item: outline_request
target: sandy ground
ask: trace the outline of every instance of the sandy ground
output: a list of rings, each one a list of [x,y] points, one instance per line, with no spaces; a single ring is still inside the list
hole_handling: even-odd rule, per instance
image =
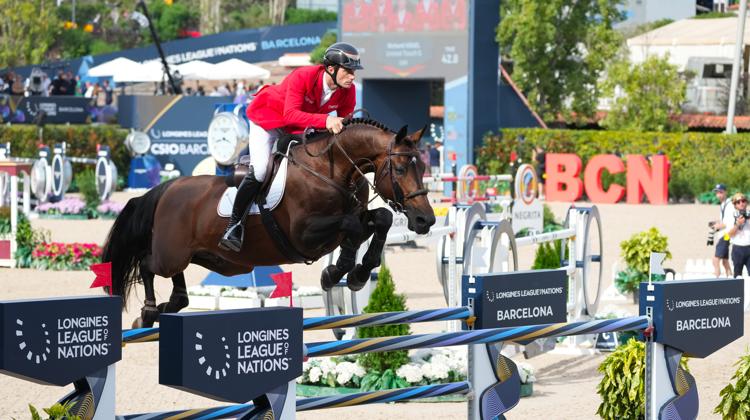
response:
[[[619,243],[634,233],[655,226],[667,235],[674,258],[665,265],[681,271],[688,258],[709,258],[713,250],[705,245],[706,223],[718,214],[716,207],[700,205],[635,206],[621,204],[600,206],[604,227],[604,285],[610,285],[612,263],[619,258]],[[509,419],[537,418],[552,419],[571,419],[594,418],[600,400],[594,389],[601,377],[596,370],[604,355],[570,356],[545,354],[527,361],[538,370],[533,397],[522,399],[518,406],[507,415]],[[158,346],[154,343],[126,346],[117,370],[117,412],[126,414],[223,405],[210,400],[163,386],[158,385]],[[389,248],[386,257],[399,291],[406,294],[409,309],[439,308],[445,305],[435,273],[433,241],[420,248]],[[98,294],[88,288],[93,275],[83,272],[53,272],[1,269],[0,274],[0,300]],[[712,412],[719,400],[719,392],[729,380],[734,370],[733,365],[750,341],[748,333],[750,314],[745,319],[745,336],[707,359],[690,361],[690,367],[697,381],[701,398],[700,418],[718,418]],[[327,419],[331,417],[379,419],[406,418],[443,419],[464,418],[467,403],[409,403],[355,407],[297,414],[300,419]],[[7,376],[0,376],[0,418],[29,418],[27,404],[31,403],[38,407],[48,407],[69,390],[33,384]],[[112,221],[79,221],[33,220],[34,227],[49,229],[53,240],[103,243]],[[320,265],[294,266],[283,267],[293,271],[295,283],[302,285],[317,285]],[[141,291],[131,298],[127,313],[123,317],[123,326],[127,328],[141,305],[142,295]],[[192,265],[186,272],[188,285],[199,284],[208,271]],[[416,333],[441,331],[446,324],[415,324],[411,330]],[[333,339],[329,331],[304,333],[306,342]],[[156,283],[161,302],[168,297],[171,285],[166,279]],[[520,258],[521,268],[529,268],[533,257],[533,248],[522,251]],[[569,206],[553,202],[552,209],[561,218]],[[616,304],[621,307],[636,315],[637,309],[634,305]],[[114,199],[125,201],[128,194],[118,193]],[[322,314],[322,310],[312,310],[307,316]],[[600,308],[605,309],[613,304],[604,302]]]

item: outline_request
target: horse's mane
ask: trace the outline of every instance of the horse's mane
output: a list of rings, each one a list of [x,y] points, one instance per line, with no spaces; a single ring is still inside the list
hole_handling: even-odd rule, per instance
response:
[[[344,126],[348,127],[352,125],[364,125],[374,127],[390,133],[396,133],[384,124],[380,122],[373,119],[359,118],[353,118],[344,121]]]

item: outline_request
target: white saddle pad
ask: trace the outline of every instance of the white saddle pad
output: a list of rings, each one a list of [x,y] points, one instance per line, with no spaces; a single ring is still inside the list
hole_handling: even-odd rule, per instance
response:
[[[283,197],[287,172],[288,159],[283,159],[275,177],[272,182],[270,189],[266,197],[266,208],[273,210],[280,202]],[[228,187],[222,196],[217,207],[218,216],[227,218],[231,216],[232,209],[237,191],[237,187]],[[259,209],[257,204],[253,204],[249,210],[249,214],[259,214]]]

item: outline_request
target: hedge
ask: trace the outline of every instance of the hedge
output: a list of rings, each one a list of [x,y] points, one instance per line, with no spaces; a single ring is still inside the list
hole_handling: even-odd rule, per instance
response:
[[[131,159],[124,142],[129,131],[114,125],[48,125],[44,127],[42,143],[52,148],[56,143],[67,142],[66,154],[70,156],[96,158],[96,144],[102,144],[110,147],[112,159],[117,167],[119,176],[127,176]],[[11,156],[20,157],[36,158],[38,154],[38,128],[33,125],[20,125],[0,125],[0,141],[4,143],[8,141],[11,145]],[[84,169],[83,164],[74,164],[74,175]]]
[[[669,196],[674,201],[693,200],[702,193],[709,191],[717,182],[726,184],[731,193],[738,191],[750,191],[750,133],[733,134],[688,132],[680,133],[539,129],[520,129],[512,128],[485,135],[483,145],[477,152],[477,163],[481,171],[492,173],[510,173],[510,152],[515,150],[522,162],[530,162],[534,145],[540,145],[549,153],[574,153],[580,156],[585,166],[590,157],[599,154],[616,154],[622,156],[629,154],[651,155],[663,152],[670,160]],[[606,188],[613,180],[624,185],[624,174],[607,175],[602,179]]]

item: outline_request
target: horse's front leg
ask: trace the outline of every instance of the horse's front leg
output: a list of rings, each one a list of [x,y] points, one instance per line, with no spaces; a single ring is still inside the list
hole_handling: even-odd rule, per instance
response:
[[[362,264],[358,264],[347,274],[347,284],[350,289],[355,291],[362,289],[370,278],[370,272],[381,264],[381,257],[385,244],[388,232],[393,222],[393,214],[386,207],[367,211],[364,240],[374,232],[373,238],[362,260]]]
[[[324,291],[328,291],[336,285],[348,271],[352,270],[355,266],[357,250],[362,242],[369,234],[368,232],[364,237],[362,224],[356,216],[352,215],[348,215],[343,218],[339,229],[344,233],[344,239],[340,245],[341,251],[335,264],[325,267],[321,275],[321,287]]]

